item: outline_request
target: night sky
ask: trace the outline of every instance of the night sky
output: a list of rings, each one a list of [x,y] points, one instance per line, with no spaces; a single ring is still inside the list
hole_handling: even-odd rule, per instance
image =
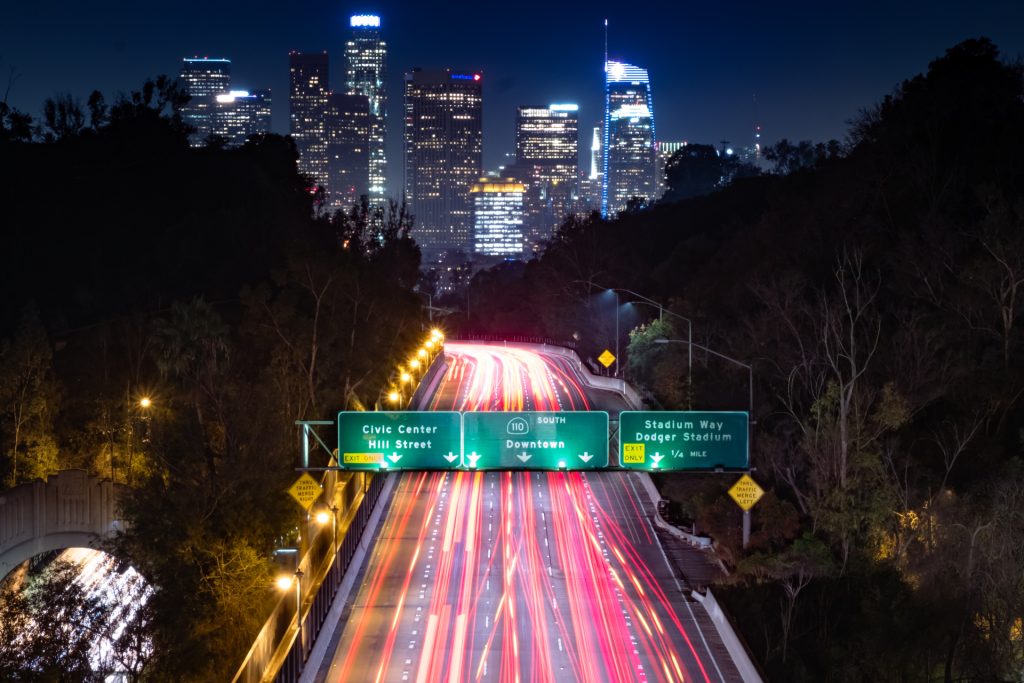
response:
[[[402,72],[414,66],[477,69],[484,71],[484,170],[495,169],[512,149],[515,105],[579,102],[581,129],[592,126],[600,117],[604,17],[610,20],[609,56],[650,69],[658,139],[747,144],[755,119],[763,125],[765,141],[843,138],[850,119],[962,39],[984,35],[992,38],[1008,58],[1024,54],[1024,3],[1015,1],[849,2],[752,3],[744,2],[480,2],[323,1],[287,2],[68,2],[10,2],[0,18],[0,73],[6,81],[11,68],[19,76],[9,92],[11,105],[37,115],[44,98],[65,91],[85,98],[94,87],[108,95],[138,87],[145,78],[161,73],[176,74],[183,56],[223,56],[232,59],[233,88],[273,88],[275,132],[287,133],[287,52],[291,50],[330,52],[333,86],[343,86],[343,48],[351,13],[379,13],[389,49],[389,184],[392,189],[400,179]]]

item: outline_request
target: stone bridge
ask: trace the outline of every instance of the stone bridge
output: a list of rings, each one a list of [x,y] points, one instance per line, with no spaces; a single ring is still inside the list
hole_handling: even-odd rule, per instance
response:
[[[95,547],[98,542],[121,526],[117,510],[118,498],[127,487],[89,475],[85,470],[65,470],[49,477],[45,482],[38,480],[0,492],[0,580],[21,563],[39,553],[73,547]]]

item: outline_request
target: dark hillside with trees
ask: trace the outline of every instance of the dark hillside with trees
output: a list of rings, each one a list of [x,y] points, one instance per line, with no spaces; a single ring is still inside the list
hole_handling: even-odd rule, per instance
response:
[[[1024,530],[1024,355],[1021,318],[1024,308],[1024,96],[1021,66],[1001,59],[995,45],[981,38],[962,42],[855,119],[846,145],[774,149],[777,173],[735,180],[719,192],[654,206],[607,222],[595,216],[568,221],[541,259],[479,274],[471,287],[471,318],[460,320],[467,330],[576,339],[585,358],[614,344],[615,301],[607,287],[634,290],[693,320],[694,342],[754,366],[753,452],[754,477],[770,492],[754,509],[751,547],[740,548],[740,512],[725,495],[732,475],[662,475],[662,492],[675,501],[678,513],[711,533],[734,572],[717,590],[771,681],[1014,681],[1024,667]],[[746,408],[746,374],[695,348],[691,395],[685,344],[654,344],[659,337],[686,339],[686,324],[673,316],[649,324],[657,309],[636,304],[620,309],[626,376],[665,408]]]
[[[272,550],[296,535],[301,511],[284,493],[296,477],[296,419],[326,419],[339,409],[372,407],[423,333],[422,299],[411,290],[418,278],[419,250],[408,235],[412,219],[400,205],[377,211],[363,202],[346,213],[324,216],[310,180],[298,174],[292,140],[275,135],[255,136],[240,148],[190,148],[177,109],[184,102],[175,82],[161,77],[107,106],[97,92],[84,107],[65,95],[46,102],[40,122],[0,106],[0,251],[5,257],[0,287],[0,490],[75,466],[133,487],[124,509],[129,526],[109,548],[119,562],[135,566],[155,588],[139,638],[153,646],[141,676],[146,680],[205,681],[230,679],[263,622],[272,594]],[[0,680],[33,680],[44,671],[60,671],[68,655],[57,642],[19,639],[0,643]],[[43,602],[0,592],[0,633],[18,633],[25,618],[47,618]],[[34,594],[59,591],[65,582],[41,578]]]

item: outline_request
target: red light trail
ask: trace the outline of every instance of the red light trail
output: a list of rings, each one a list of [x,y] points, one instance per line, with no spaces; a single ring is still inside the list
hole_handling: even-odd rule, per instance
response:
[[[454,472],[402,474],[327,675],[329,681],[501,682],[516,683],[724,681],[645,515],[631,474],[614,472],[598,473]],[[576,410],[590,406],[572,359],[520,348],[448,343],[445,349],[450,366],[432,401],[432,408],[451,410]]]

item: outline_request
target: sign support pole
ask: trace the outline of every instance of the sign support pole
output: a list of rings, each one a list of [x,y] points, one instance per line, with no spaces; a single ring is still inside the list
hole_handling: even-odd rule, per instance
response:
[[[751,513],[749,509],[743,512],[742,535],[742,548],[746,550],[749,544],[751,529]]]

